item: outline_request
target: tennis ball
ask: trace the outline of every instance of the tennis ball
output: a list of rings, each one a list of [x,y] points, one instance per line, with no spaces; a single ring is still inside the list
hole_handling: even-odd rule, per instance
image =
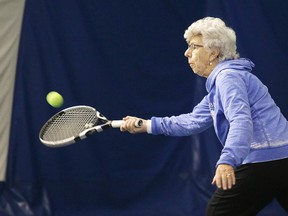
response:
[[[53,107],[56,108],[58,108],[62,106],[64,102],[64,100],[62,96],[62,95],[55,91],[52,91],[48,93],[46,97],[47,102]]]

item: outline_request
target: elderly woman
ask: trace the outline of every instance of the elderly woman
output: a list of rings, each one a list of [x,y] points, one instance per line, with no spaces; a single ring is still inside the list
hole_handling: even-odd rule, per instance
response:
[[[184,37],[189,45],[185,53],[189,64],[195,74],[207,78],[206,84],[207,94],[191,113],[168,117],[152,117],[150,121],[142,119],[143,123],[142,127],[135,127],[135,123],[141,119],[129,116],[124,118],[124,122],[120,129],[132,133],[148,132],[155,135],[160,134],[172,136],[186,136],[202,132],[213,125],[217,136],[224,148],[216,165],[216,171],[212,183],[217,185],[217,189],[210,200],[207,210],[207,215],[225,215],[229,216],[244,215],[255,215],[275,198],[288,213],[288,123],[271,97],[266,86],[251,72],[254,65],[249,59],[240,58],[236,50],[236,39],[235,32],[230,28],[219,18],[206,17],[193,23],[185,32]]]

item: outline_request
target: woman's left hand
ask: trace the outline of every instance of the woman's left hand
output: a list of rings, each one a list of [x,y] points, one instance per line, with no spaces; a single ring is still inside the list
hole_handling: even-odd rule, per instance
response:
[[[220,189],[226,190],[232,188],[232,186],[236,184],[236,180],[234,172],[234,168],[230,165],[226,164],[221,164],[217,166],[216,172],[212,182],[212,184],[216,184],[216,186]]]

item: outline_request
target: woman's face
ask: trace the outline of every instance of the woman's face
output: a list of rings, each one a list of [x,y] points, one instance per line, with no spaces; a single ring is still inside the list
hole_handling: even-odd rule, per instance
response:
[[[212,71],[210,67],[209,68],[210,60],[210,51],[204,47],[202,40],[202,35],[197,35],[199,36],[192,36],[188,44],[188,47],[184,54],[188,59],[188,62],[194,73],[200,76],[206,77],[207,78],[210,74]]]

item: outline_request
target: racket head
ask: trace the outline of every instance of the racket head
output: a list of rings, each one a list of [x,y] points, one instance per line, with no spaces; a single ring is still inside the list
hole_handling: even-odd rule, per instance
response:
[[[86,138],[86,131],[91,133],[98,132],[94,130],[89,131],[90,128],[100,123],[104,124],[109,121],[94,108],[89,106],[81,106],[75,106],[67,108],[57,113],[48,120],[42,127],[39,133],[39,138],[41,142],[45,145],[49,147],[61,147],[69,145],[74,143],[82,139]]]

